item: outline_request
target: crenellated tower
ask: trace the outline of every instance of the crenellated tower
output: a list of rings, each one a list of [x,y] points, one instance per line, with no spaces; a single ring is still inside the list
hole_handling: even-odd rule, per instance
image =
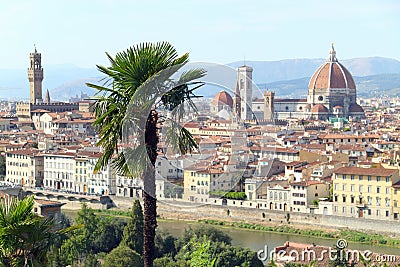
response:
[[[38,53],[35,46],[35,49],[33,53],[30,53],[30,64],[28,70],[28,78],[30,85],[30,103],[33,104],[41,103],[43,102],[42,95],[42,89],[43,73],[43,69],[41,63],[41,53]]]

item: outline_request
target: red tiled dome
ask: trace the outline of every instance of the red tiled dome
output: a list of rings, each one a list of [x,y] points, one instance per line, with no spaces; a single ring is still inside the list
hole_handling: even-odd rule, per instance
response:
[[[322,65],[318,68],[310,80],[309,85],[309,90],[319,89],[338,88],[343,88],[356,89],[355,83],[351,74],[342,64],[337,61],[336,53],[332,46],[329,59]]]
[[[221,92],[217,93],[213,99],[212,104],[216,106],[217,105],[227,105],[232,108],[233,106],[233,100],[231,96],[225,91],[219,91]]]
[[[323,105],[321,104],[317,104],[313,106],[311,110],[311,113],[327,113],[330,111]]]

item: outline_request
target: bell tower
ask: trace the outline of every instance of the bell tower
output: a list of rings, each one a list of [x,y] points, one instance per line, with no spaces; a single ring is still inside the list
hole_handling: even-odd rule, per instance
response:
[[[235,106],[238,116],[243,120],[249,120],[253,119],[252,106],[252,76],[253,68],[245,65],[238,68],[237,79],[237,85],[235,91]]]
[[[275,93],[270,91],[265,91],[264,94],[264,120],[271,121],[274,119],[274,97]]]
[[[30,102],[31,104],[35,104],[43,102],[42,95],[43,69],[41,63],[41,53],[38,53],[35,46],[35,49],[33,53],[30,53],[30,65],[28,69],[28,78],[30,85]]]

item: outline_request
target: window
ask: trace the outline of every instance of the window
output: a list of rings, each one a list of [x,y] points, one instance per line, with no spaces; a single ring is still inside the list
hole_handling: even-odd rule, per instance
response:
[[[363,186],[361,184],[359,187],[359,192],[362,193]]]
[[[380,180],[380,176],[375,177],[377,178],[377,182],[381,181]]]
[[[384,212],[386,213],[386,217],[389,217],[389,211]]]
[[[390,188],[388,187],[386,187],[386,194],[390,194]]]
[[[350,191],[353,192],[354,192],[354,189],[355,185],[353,183],[350,187]]]
[[[386,182],[390,182],[390,177],[386,177]]]
[[[368,181],[371,181],[372,179],[372,178],[369,174],[368,176]]]
[[[352,173],[351,178],[351,180],[354,180],[354,175]]]
[[[376,205],[379,206],[381,205],[381,199],[382,198],[378,197],[376,199]]]
[[[343,184],[342,187],[342,191],[346,191],[346,184]]]
[[[334,185],[334,190],[338,190],[338,184],[336,182]]]
[[[380,187],[378,186],[376,191],[379,195],[380,191]]]
[[[346,196],[342,196],[342,202],[345,203],[346,201]]]
[[[346,178],[346,174],[343,174],[342,177],[343,180],[347,179]]]
[[[368,188],[367,192],[370,193],[371,193],[372,189],[372,186],[368,186]]]

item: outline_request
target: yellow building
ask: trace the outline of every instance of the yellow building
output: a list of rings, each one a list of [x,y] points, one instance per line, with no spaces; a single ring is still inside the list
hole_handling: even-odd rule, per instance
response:
[[[194,165],[196,166],[189,167],[184,170],[184,191],[183,200],[198,203],[208,203],[213,200],[210,200],[210,193],[215,192],[229,192],[236,185],[234,173],[225,172],[221,169],[215,169],[207,167]]]
[[[74,170],[75,184],[75,192],[80,193],[88,193],[88,157],[84,155],[78,154],[74,157],[75,162],[74,166],[75,172]]]
[[[399,182],[399,175],[398,170],[378,168],[342,167],[334,172],[332,179],[333,185],[333,214],[341,216],[385,220],[394,220],[398,215],[398,211],[393,210],[394,200],[394,196],[399,196],[394,193],[398,191],[392,186]]]
[[[393,218],[394,220],[398,220],[399,219],[400,209],[400,181],[393,185],[393,191],[392,189],[393,195],[393,200],[392,204],[393,210]]]

